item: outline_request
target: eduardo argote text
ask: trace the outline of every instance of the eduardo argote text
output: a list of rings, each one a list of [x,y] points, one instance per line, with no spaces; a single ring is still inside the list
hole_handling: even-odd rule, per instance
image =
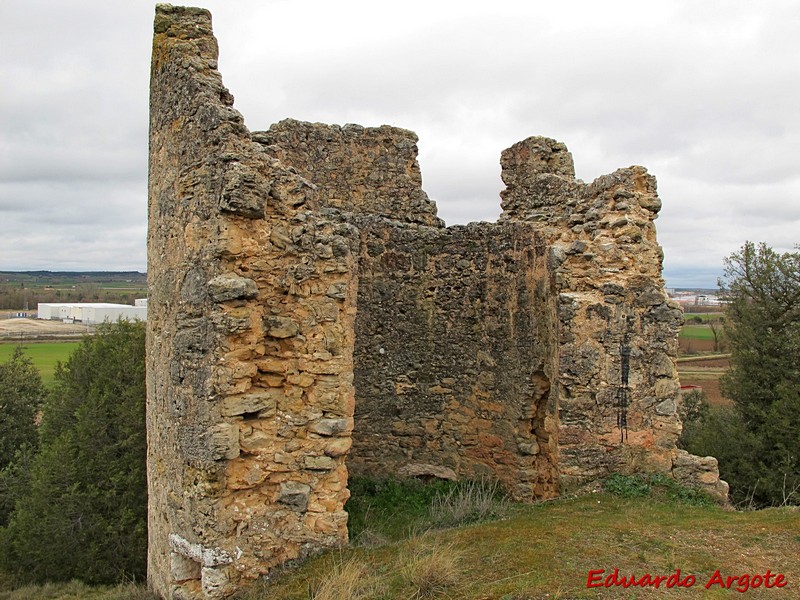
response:
[[[603,569],[589,570],[587,578],[587,588],[614,587],[690,588],[696,584],[701,585],[706,589],[722,588],[745,592],[751,589],[762,588],[784,588],[788,583],[784,574],[773,573],[768,568],[764,574],[754,574],[744,573],[737,575],[724,575],[718,569],[704,581],[698,582],[694,574],[682,575],[680,568],[668,575],[653,575],[646,573],[640,576],[633,574],[627,576],[620,575],[618,567],[608,572]]]

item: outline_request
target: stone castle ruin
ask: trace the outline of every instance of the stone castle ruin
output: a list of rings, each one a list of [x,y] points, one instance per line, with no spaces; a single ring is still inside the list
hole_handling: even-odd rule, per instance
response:
[[[681,309],[666,298],[661,277],[662,254],[653,222],[661,206],[654,178],[641,167],[624,168],[587,184],[575,179],[572,158],[563,143],[531,136],[502,152],[502,216],[495,222],[445,227],[422,188],[414,133],[393,127],[332,126],[285,120],[263,132],[249,132],[217,70],[217,45],[207,10],[159,5],[156,10],[150,104],[148,389],[149,575],[151,588],[166,598],[221,598],[282,563],[347,541],[348,474],[496,479],[518,501],[552,498],[577,484],[611,472],[660,472],[725,496],[713,458],[702,459],[677,450],[679,385],[675,365]]]

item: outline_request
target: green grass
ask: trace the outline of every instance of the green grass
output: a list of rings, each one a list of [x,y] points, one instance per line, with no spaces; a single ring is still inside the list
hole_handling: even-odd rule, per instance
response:
[[[437,480],[427,483],[414,479],[406,480],[353,477],[349,483],[351,497],[346,506],[349,516],[348,527],[351,541],[356,544],[371,545],[407,538],[432,527],[442,527],[478,521],[496,514],[504,505],[502,494],[496,484],[477,481],[456,482]]]
[[[688,339],[713,340],[714,338],[712,330],[707,325],[693,325],[685,325],[681,328],[680,337]]]
[[[80,342],[53,342],[49,343],[27,343],[22,346],[25,354],[29,356],[42,375],[43,382],[48,386],[52,384],[54,377],[55,369],[58,362],[66,362],[72,352],[79,346]],[[0,344],[0,363],[5,362],[12,356],[17,346],[14,344]]]

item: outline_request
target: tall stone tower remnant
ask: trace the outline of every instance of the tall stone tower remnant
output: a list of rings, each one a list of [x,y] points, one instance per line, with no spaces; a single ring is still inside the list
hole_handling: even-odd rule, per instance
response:
[[[347,541],[347,472],[454,478],[495,478],[518,500],[555,497],[566,487],[611,472],[658,471],[725,497],[714,460],[677,451],[679,386],[675,366],[681,311],[664,293],[654,221],[661,206],[654,178],[641,167],[624,168],[587,184],[575,179],[572,157],[563,144],[543,137],[527,138],[502,153],[502,215],[497,222],[445,227],[421,186],[415,134],[393,127],[330,126],[285,120],[262,132],[249,132],[217,70],[217,45],[208,10],[157,5],[150,94],[148,391],[149,583],[164,598],[223,598],[280,564]]]

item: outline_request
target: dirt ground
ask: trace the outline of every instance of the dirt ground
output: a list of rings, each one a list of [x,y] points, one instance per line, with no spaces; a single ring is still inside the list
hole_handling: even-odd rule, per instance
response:
[[[82,324],[68,324],[58,321],[18,318],[0,319],[0,343],[16,343],[22,341],[51,340],[61,340],[78,339],[84,335],[93,331],[93,327]]]
[[[730,400],[722,395],[718,378],[730,368],[730,360],[726,358],[715,358],[707,360],[698,359],[678,362],[679,377],[681,385],[696,385],[702,387],[711,405],[723,405],[730,404]]]
[[[679,338],[680,355],[689,355],[701,352],[714,352],[714,340],[708,340],[689,338]]]

